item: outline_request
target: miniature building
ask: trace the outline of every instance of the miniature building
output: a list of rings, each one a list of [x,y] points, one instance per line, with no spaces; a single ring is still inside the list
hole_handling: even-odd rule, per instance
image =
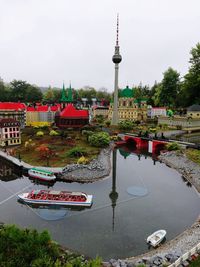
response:
[[[12,102],[0,102],[0,119],[3,118],[10,118],[15,119],[20,122],[20,127],[23,128],[25,127],[26,121],[26,106],[24,103]]]
[[[129,88],[128,85],[126,88],[122,90],[123,91],[119,94],[118,103],[118,111],[119,121],[125,120],[136,121],[136,120],[145,121],[147,118],[147,103],[146,105],[147,100],[144,98],[135,98],[134,95],[134,90]],[[111,121],[113,109],[113,103],[110,103],[109,112],[108,116]]]
[[[54,106],[50,106],[46,105],[42,106],[39,105],[35,107],[27,107],[26,116],[26,125],[29,126],[40,126],[45,124],[49,126],[53,123],[54,123],[55,117],[56,112],[60,109],[60,105],[58,104]]]
[[[73,101],[73,96],[72,92],[71,83],[68,89],[67,87],[67,90],[65,90],[65,86],[63,82],[63,88],[61,93],[60,104],[61,102],[61,107],[63,110],[68,103],[72,103]]]
[[[14,119],[10,118],[11,119],[3,118],[5,119],[0,119],[0,146],[5,147],[3,146],[13,145],[17,145],[21,144],[21,138],[20,127],[20,123]]]
[[[95,118],[97,116],[101,115],[105,118],[109,117],[108,116],[109,107],[103,106],[93,106],[92,109],[92,117]]]
[[[200,105],[195,104],[187,108],[187,117],[196,118],[200,118]]]
[[[88,110],[77,110],[70,102],[60,113],[56,113],[55,118],[55,122],[57,127],[64,128],[78,128],[83,126],[89,123],[89,114]]]
[[[165,116],[167,115],[166,108],[164,107],[153,107],[149,106],[148,105],[147,110],[148,117],[155,118],[153,117]]]

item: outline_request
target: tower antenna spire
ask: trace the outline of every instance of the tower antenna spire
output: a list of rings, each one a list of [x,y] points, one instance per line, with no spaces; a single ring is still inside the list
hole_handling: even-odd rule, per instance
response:
[[[116,39],[116,46],[119,46],[119,12],[117,15],[117,29],[116,34],[117,32]]]

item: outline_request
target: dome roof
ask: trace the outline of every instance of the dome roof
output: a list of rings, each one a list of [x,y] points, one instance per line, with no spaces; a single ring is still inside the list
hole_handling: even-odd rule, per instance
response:
[[[120,96],[121,97],[130,98],[134,97],[134,93],[133,89],[130,89],[127,85],[126,88],[121,91]]]
[[[196,104],[194,104],[186,109],[188,110],[186,111],[200,111],[200,105]]]

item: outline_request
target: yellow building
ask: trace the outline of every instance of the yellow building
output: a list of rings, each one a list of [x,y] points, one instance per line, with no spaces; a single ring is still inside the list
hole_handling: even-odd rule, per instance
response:
[[[139,120],[140,121],[145,121],[147,118],[147,100],[144,98],[135,98],[134,95],[134,90],[129,88],[128,86],[120,92],[118,99],[118,111],[119,121],[126,120],[135,121]],[[112,118],[113,108],[113,102],[111,102],[110,105],[109,110],[108,117],[111,121]]]

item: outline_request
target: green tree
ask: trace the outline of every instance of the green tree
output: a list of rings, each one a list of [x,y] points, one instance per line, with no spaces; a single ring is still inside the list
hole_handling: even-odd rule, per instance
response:
[[[49,85],[49,88],[44,92],[43,96],[43,100],[50,103],[59,102],[59,101],[61,97],[61,89],[53,88],[52,89]]]
[[[96,91],[93,87],[87,86],[85,86],[85,87],[78,90],[78,94],[79,98],[87,98],[89,102],[90,100],[91,102],[91,99],[96,97],[97,92]]]
[[[9,88],[5,86],[6,85],[2,82],[4,81],[0,81],[0,101],[4,102],[9,100],[10,92],[9,93]]]
[[[43,96],[41,90],[37,87],[33,85],[28,85],[27,89],[26,87],[25,95],[25,99],[23,99],[27,102],[39,102],[41,101]]]
[[[109,102],[110,102],[111,98],[111,93],[108,92],[106,88],[102,87],[104,88],[100,88],[98,91],[97,89],[96,96],[98,100],[105,100]]]
[[[137,98],[149,97],[150,93],[150,89],[148,85],[144,85],[144,87],[141,82],[139,85],[134,87],[134,97]]]
[[[54,92],[52,88],[50,87],[44,92],[43,96],[43,100],[49,102],[53,102],[54,100]]]
[[[10,84],[11,96],[11,100],[14,101],[25,101],[27,89],[30,85],[25,81],[19,80],[13,80]]]
[[[163,73],[163,79],[161,83],[157,88],[155,94],[155,103],[156,103],[161,106],[167,106],[172,107],[176,106],[177,101],[177,97],[179,93],[180,89],[180,77],[179,79],[180,74],[175,70],[170,67],[168,70]]]
[[[132,130],[133,129],[133,125],[134,125],[132,121],[125,120],[125,121],[118,122],[120,123],[118,125],[121,130]]]
[[[191,53],[190,51],[191,57],[189,61],[189,62],[191,65],[189,69],[189,72],[185,75],[183,85],[182,96],[183,96],[182,100],[182,104],[185,106],[188,106],[195,103],[199,104],[200,100],[200,43],[197,43],[196,47],[192,48]]]

